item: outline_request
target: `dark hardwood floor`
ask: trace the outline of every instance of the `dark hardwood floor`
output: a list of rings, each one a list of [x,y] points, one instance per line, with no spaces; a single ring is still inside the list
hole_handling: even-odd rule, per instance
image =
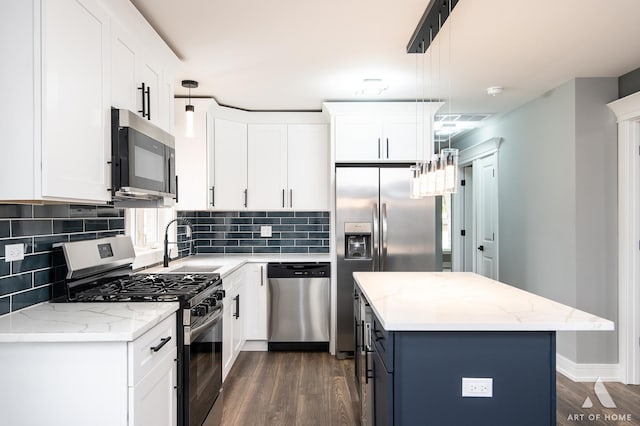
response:
[[[557,425],[565,426],[586,425],[594,426],[609,425],[640,425],[640,386],[626,385],[619,383],[605,383],[605,387],[612,400],[617,408],[604,408],[594,390],[594,383],[577,383],[560,374],[556,374],[557,405]],[[588,396],[594,406],[590,408],[581,408]]]
[[[353,360],[339,360],[327,353],[307,352],[241,352],[224,384],[224,399],[223,426],[266,425],[355,425],[359,423],[359,403],[354,379]]]
[[[224,385],[224,400],[223,425],[227,426],[330,425],[359,425],[359,402],[353,376],[353,360],[339,360],[327,353],[281,352],[241,352]],[[595,393],[593,383],[576,383],[558,373],[556,382],[557,392],[557,425],[565,426],[640,425],[640,386],[623,385],[618,383],[605,383],[606,388],[617,408],[603,408]],[[593,402],[593,408],[581,408],[587,396]]]

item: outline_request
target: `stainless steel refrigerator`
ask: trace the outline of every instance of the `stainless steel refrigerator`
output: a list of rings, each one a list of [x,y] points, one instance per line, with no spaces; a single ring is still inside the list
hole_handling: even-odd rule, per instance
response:
[[[336,166],[336,241],[337,263],[337,321],[336,354],[341,358],[352,354],[354,350],[353,271],[440,271],[442,263],[441,244],[441,197],[409,199],[409,184],[410,174],[408,166],[395,167],[389,166],[368,166]]]

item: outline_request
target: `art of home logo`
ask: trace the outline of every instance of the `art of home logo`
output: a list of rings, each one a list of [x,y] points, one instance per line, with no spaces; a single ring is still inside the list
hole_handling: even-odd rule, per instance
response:
[[[567,420],[583,422],[587,421],[616,421],[631,422],[632,418],[631,414],[625,413],[614,413],[610,412],[602,413],[586,412],[588,413],[572,413],[568,415]],[[617,407],[602,380],[599,376],[594,385],[594,392],[601,406],[608,409],[615,409]],[[593,408],[594,404],[590,397],[588,395],[582,404],[581,408],[589,410]]]

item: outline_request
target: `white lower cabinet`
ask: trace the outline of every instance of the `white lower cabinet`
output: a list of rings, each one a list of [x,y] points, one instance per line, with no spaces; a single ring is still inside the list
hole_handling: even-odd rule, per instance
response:
[[[223,353],[222,357],[223,371],[223,381],[224,381],[243,346],[245,341],[244,318],[245,320],[244,293],[244,278],[246,274],[246,266],[244,266],[223,278],[223,283],[226,295],[223,301],[224,306],[223,313]]]
[[[0,343],[0,374],[4,388],[12,391],[5,392],[0,400],[1,424],[16,425],[78,426],[90,424],[94,426],[175,426],[177,422],[177,376],[176,315],[173,314],[132,342],[116,341]]]
[[[165,355],[152,370],[130,389],[129,396],[129,425],[141,425],[168,426],[176,425],[177,421],[176,405],[177,401],[176,382],[177,372],[177,351],[175,347],[171,352]]]
[[[267,292],[266,263],[250,263],[244,266],[247,270],[245,285],[245,328],[246,338],[247,342],[254,341],[261,341],[266,342],[267,338],[267,327],[268,323],[267,312]]]
[[[128,394],[129,406],[129,426],[145,425],[164,426],[173,426],[177,424],[177,351],[176,318],[174,314],[134,341],[128,344],[128,363],[130,367],[128,380],[129,390]]]

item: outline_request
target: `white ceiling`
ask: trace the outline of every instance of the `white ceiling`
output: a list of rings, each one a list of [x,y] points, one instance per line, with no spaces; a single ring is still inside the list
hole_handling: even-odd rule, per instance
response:
[[[446,24],[425,55],[406,54],[406,45],[429,2],[425,0],[279,0],[275,1],[253,0],[131,0],[183,62],[176,78],[176,95],[184,95],[188,92],[179,85],[182,79],[199,80],[200,87],[191,91],[193,96],[213,96],[221,104],[252,110],[319,110],[325,100],[363,100],[355,94],[362,79],[381,78],[389,88],[377,99],[412,100],[419,94],[429,98],[452,99],[440,112],[469,113],[496,113],[510,110],[575,77],[616,77],[640,67],[640,0],[628,0],[460,0]],[[504,86],[503,94],[496,97],[487,96],[486,89],[491,86]],[[416,66],[419,76],[425,69],[424,88],[416,88]]]

